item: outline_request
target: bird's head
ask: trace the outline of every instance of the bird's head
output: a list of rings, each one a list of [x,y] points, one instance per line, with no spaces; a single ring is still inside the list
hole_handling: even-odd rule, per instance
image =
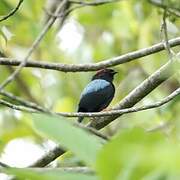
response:
[[[104,69],[97,71],[97,73],[93,76],[92,80],[97,79],[103,79],[109,81],[110,82],[114,81],[113,80],[114,75],[118,72],[116,72],[112,69]]]

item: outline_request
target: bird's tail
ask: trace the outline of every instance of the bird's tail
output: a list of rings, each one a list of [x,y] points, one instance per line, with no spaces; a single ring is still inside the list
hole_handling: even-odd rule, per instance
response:
[[[77,119],[78,123],[81,123],[84,118],[85,117],[78,117],[78,121]]]
[[[85,108],[79,107],[77,112],[86,112],[86,110],[84,109]],[[84,117],[78,117],[77,121],[79,122],[77,123],[81,123],[83,121]]]

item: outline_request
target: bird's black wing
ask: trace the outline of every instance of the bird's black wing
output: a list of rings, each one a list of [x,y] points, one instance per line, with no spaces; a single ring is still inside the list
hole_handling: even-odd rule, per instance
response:
[[[113,84],[107,81],[99,79],[93,81],[91,81],[83,91],[81,97],[80,101],[79,106],[78,112],[97,112],[102,110],[108,106],[114,96],[115,89],[114,88]]]

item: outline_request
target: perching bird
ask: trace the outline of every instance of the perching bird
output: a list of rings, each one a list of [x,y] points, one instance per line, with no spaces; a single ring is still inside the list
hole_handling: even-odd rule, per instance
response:
[[[103,70],[99,70],[92,78],[92,81],[87,85],[81,94],[78,110],[78,112],[97,112],[101,111],[107,107],[113,99],[115,91],[115,88],[112,82],[114,76],[117,72],[111,69],[101,69]],[[82,123],[83,117],[79,117],[78,120],[79,124],[81,121]]]

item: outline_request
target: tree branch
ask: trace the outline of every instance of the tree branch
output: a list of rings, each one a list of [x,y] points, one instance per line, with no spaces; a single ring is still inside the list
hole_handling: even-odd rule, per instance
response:
[[[102,0],[98,1],[91,2],[77,1],[69,1],[69,3],[73,4],[71,5],[75,4],[76,4],[76,5],[68,9],[65,13],[66,16],[72,12],[73,11],[80,8],[87,6],[98,6],[111,3],[115,3],[120,1],[122,0]],[[62,14],[58,14],[58,15],[51,12],[46,9],[44,9],[46,13],[50,16],[56,17],[57,18],[62,17]]]
[[[6,164],[2,162],[0,162],[0,166],[4,168],[6,168],[11,167]]]
[[[155,0],[149,0],[150,3],[154,5],[163,9],[167,9],[168,12],[178,17],[180,17],[180,13],[179,9],[172,8],[167,6],[168,5],[163,4],[159,1]]]
[[[53,161],[60,156],[66,152],[64,150],[58,146],[54,147],[53,149],[46,153],[39,159],[34,163],[28,167],[44,167]]]
[[[7,19],[12,16],[17,12],[24,0],[19,0],[19,1],[16,7],[6,15],[1,18],[0,21],[1,22]]]
[[[41,41],[45,35],[51,27],[55,21],[56,19],[56,17],[51,17],[39,35],[35,40],[32,45],[29,49],[26,56],[24,58],[18,66],[18,68],[5,80],[4,80],[0,86],[0,91],[11,82],[12,82],[17,75],[18,75],[21,70],[26,64],[29,59],[29,58],[34,51],[38,46]],[[68,1],[69,0],[63,0],[59,5],[54,13],[59,14]],[[62,21],[64,20],[62,17]]]
[[[56,115],[66,117],[101,117],[117,115],[121,115],[129,113],[137,112],[146,110],[159,107],[169,102],[174,99],[174,98],[180,94],[180,88],[178,88],[168,96],[159,101],[146,105],[138,107],[127,108],[118,110],[114,110],[98,112],[86,113],[76,113],[60,112],[52,112],[47,109],[44,108],[35,104],[35,103],[24,101],[21,100],[20,102],[22,102],[23,106],[10,103],[4,100],[0,99],[0,104],[4,106],[8,107],[12,109],[17,110],[24,112],[33,113],[38,113],[42,112]],[[78,124],[76,125],[79,127],[87,128],[88,127],[84,127]],[[95,130],[93,129],[88,130],[92,132]],[[10,94],[8,93],[4,93],[4,92],[0,94]],[[17,96],[16,99],[19,99]],[[108,138],[104,138],[102,139],[106,139]]]
[[[87,174],[94,174],[95,172],[89,168],[87,167],[80,167],[82,166],[78,167],[77,166],[75,167],[64,167],[52,168],[48,167],[42,168],[26,168],[24,169],[31,170],[43,173],[44,172],[53,171],[51,170],[56,171],[60,172],[58,171],[65,172],[73,172]]]
[[[71,64],[52,63],[44,62],[40,61],[42,60],[32,61],[27,61],[25,65],[25,67],[29,67],[45,69],[60,71],[65,72],[78,72],[95,71],[100,69],[105,68],[116,66],[120,64],[126,63],[142,57],[146,56],[165,50],[164,43],[165,42],[160,42],[162,43],[159,43],[147,48],[145,48],[135,51],[119,56],[109,59],[103,61],[98,63],[84,64],[77,64],[79,65]],[[0,58],[0,65],[4,65],[17,66],[23,61],[12,58]],[[170,46],[172,47],[180,45],[180,37],[178,37],[168,41]]]
[[[174,62],[175,61],[169,61],[169,62],[159,69],[143,82],[126,97],[113,109],[119,110],[125,108],[131,107],[138,102],[144,97],[166,80],[175,73],[171,69]],[[45,166],[54,160],[65,152],[64,150],[57,146],[57,147],[53,149],[42,157],[36,162],[32,165],[30,166],[33,167],[43,167]],[[121,115],[113,115],[113,116],[106,118],[101,118],[97,121],[92,121],[90,125],[92,127],[97,128],[95,129],[100,129],[104,127],[112,121],[119,117]],[[172,97],[173,98],[179,94],[179,87],[176,91],[166,98],[161,102],[157,102],[157,104],[154,104],[154,106],[158,105],[157,106],[170,101]],[[132,111],[134,110],[134,111],[138,110],[133,108]],[[122,110],[124,111],[125,110],[126,112],[126,109]],[[152,105],[148,105],[151,106],[153,106]],[[142,108],[144,107],[139,107]]]
[[[174,74],[171,70],[171,74],[168,76],[166,75],[170,72],[169,68],[173,67],[172,66],[172,62],[174,61],[170,61],[154,73],[147,79],[143,82],[126,97],[114,108],[119,109],[121,109],[131,107],[139,101],[157,87],[163,82],[173,75]],[[52,148],[51,152],[46,154],[37,161],[30,167],[43,167],[45,166],[63,154],[64,154],[64,151],[59,147],[57,147],[53,149]],[[97,129],[100,129],[104,127],[114,120],[119,117],[119,115],[115,115],[107,118],[100,119],[97,121],[92,121],[90,125],[88,125]],[[171,94],[171,95],[169,98],[173,96],[175,96]],[[100,123],[99,122],[98,124],[99,120],[101,120]],[[175,94],[178,92],[176,91],[175,90],[176,93]]]
[[[171,51],[170,46],[168,40],[167,24],[166,22],[167,14],[167,9],[166,8],[164,9],[163,18],[162,29],[164,33],[164,35],[165,47],[170,60],[171,60],[173,56],[173,52]]]
[[[23,99],[24,98],[18,97],[16,96],[11,93],[7,92],[6,92],[2,90],[0,93],[0,95],[4,96],[18,103],[19,104],[20,104],[31,109],[33,109],[37,110],[41,112],[43,112],[43,108],[37,104]]]
[[[119,109],[129,108],[133,106],[141,100],[156,88],[170,77],[176,72],[172,70],[174,62],[172,60],[170,63],[170,61],[167,63],[155,72],[149,77],[145,80],[137,87],[122,100],[118,105],[113,108],[116,110],[121,110]],[[97,121],[93,121],[88,125],[96,129],[100,129],[104,127],[119,117],[121,115],[115,115],[105,118],[99,118]]]
[[[100,0],[96,1],[98,0],[91,2],[80,1],[70,0],[70,3],[75,4],[77,4],[87,6],[97,6],[105,4],[112,3],[120,1],[121,0]]]

